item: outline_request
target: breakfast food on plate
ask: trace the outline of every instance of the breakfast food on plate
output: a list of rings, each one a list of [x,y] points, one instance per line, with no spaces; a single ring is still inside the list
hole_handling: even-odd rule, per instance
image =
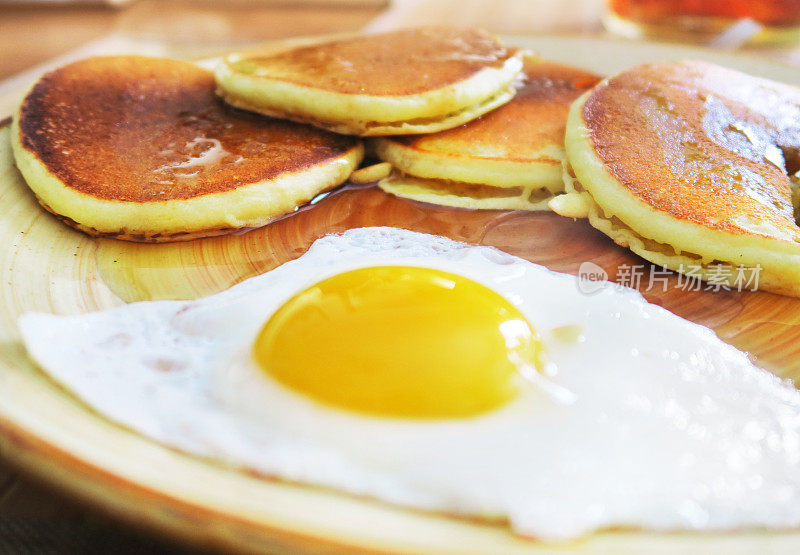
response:
[[[254,52],[228,55],[215,70],[220,96],[234,106],[268,115],[312,124],[341,133],[361,135],[387,135],[403,133],[427,133],[455,127],[497,107],[510,100],[514,94],[514,81],[522,67],[521,52],[503,46],[492,36],[479,30],[442,27],[430,27],[400,30],[376,35],[357,36],[263,53]]]
[[[566,135],[568,194],[557,197],[549,204],[560,215],[589,218],[591,224],[647,260],[680,272],[692,267],[702,278],[731,285],[734,279],[757,277],[759,288],[800,297],[800,233],[793,205],[793,174],[799,169],[797,152],[800,147],[800,89],[698,61],[640,65],[611,78],[574,103],[570,111]]]
[[[434,134],[380,138],[375,139],[374,148],[381,159],[389,162],[395,167],[395,173],[379,182],[381,188],[398,196],[431,203],[468,208],[543,210],[548,208],[547,203],[556,194],[563,192],[562,163],[565,157],[563,145],[566,119],[570,104],[579,96],[598,82],[598,77],[584,70],[527,57],[524,66],[524,82],[513,99],[505,105],[462,126]]]
[[[322,485],[409,506],[484,517],[507,517],[516,532],[546,539],[570,538],[608,527],[634,527],[648,530],[778,528],[800,525],[800,391],[762,369],[710,331],[647,302],[633,290],[609,286],[590,296],[580,293],[575,277],[554,272],[487,247],[475,247],[434,236],[390,228],[361,228],[319,239],[301,258],[198,301],[144,302],[75,317],[28,313],[19,322],[29,354],[52,376],[103,415],[164,444],[269,476]]]
[[[268,118],[231,109],[216,97],[213,74],[187,62],[135,56],[87,58],[46,74],[28,92],[14,120],[12,140],[17,166],[43,206],[68,224],[94,235],[149,242],[191,239],[264,224],[346,180],[363,157],[363,147],[356,138],[341,136],[309,126]]]

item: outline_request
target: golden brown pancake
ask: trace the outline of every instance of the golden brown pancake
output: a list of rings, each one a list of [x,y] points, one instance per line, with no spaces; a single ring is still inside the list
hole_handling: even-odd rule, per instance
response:
[[[699,61],[642,65],[609,79],[573,105],[568,123],[566,143],[570,170],[578,182],[567,187],[573,192],[550,202],[555,211],[570,216],[588,216],[594,225],[647,259],[676,270],[693,265],[700,266],[704,277],[723,268],[760,266],[761,288],[800,296],[800,229],[797,225],[792,202],[793,175],[797,168],[797,151],[800,146],[800,90]]]
[[[459,127],[427,135],[410,135],[375,139],[375,147],[380,157],[395,166],[396,174],[380,182],[383,188],[397,195],[444,204],[474,208],[508,208],[537,209],[546,208],[548,199],[563,191],[562,165],[565,155],[563,143],[568,109],[575,99],[598,82],[599,77],[581,69],[527,57],[523,68],[524,77],[513,100],[495,110]]]
[[[742,218],[769,223],[793,240],[800,238],[791,205],[791,187],[780,147],[797,148],[800,144],[800,91],[786,87],[763,86],[757,79],[696,62],[691,64],[653,65],[618,76],[589,97],[583,111],[596,152],[605,161],[608,169],[629,191],[652,206],[683,220],[691,221],[709,228],[737,233],[752,233]],[[618,139],[634,128],[639,131],[625,139],[634,141],[635,148]]]
[[[357,140],[296,123],[268,118],[230,108],[216,97],[213,74],[192,64],[164,59],[130,56],[89,58],[55,70],[40,79],[24,99],[15,123],[15,154],[22,173],[44,206],[85,231],[130,239],[159,240],[209,235],[234,228],[259,226],[345,180],[361,159],[362,147]]]
[[[523,67],[523,84],[519,86],[513,100],[497,109],[457,128],[433,134],[395,137],[388,139],[418,151],[455,156],[466,152],[473,158],[527,162],[539,162],[559,167],[562,160],[546,154],[536,155],[563,141],[569,107],[576,98],[599,81],[600,77],[584,70],[556,63],[527,58]]]
[[[461,29],[445,27],[407,29],[378,35],[367,35],[294,49],[267,57],[252,57],[237,63],[235,67],[253,67],[253,72],[269,68],[279,68],[282,72],[282,79],[297,84],[347,94],[360,94],[380,96],[407,96],[441,88],[462,81],[487,67],[501,68],[512,52],[486,33],[475,29]]]
[[[508,101],[513,95],[513,81],[521,69],[520,52],[503,46],[494,37],[482,31],[447,27],[429,27],[402,30],[376,35],[357,36],[265,53],[251,52],[228,56],[217,68],[216,74],[221,96],[232,105],[270,115],[310,123],[339,132],[366,135],[430,132],[459,125]]]

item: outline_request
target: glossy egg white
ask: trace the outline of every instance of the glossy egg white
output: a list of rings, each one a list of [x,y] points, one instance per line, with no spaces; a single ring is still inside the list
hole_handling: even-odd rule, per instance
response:
[[[516,532],[549,540],[572,538],[602,528],[624,526],[650,530],[780,528],[800,525],[800,394],[790,384],[753,365],[746,355],[718,339],[714,333],[646,302],[636,291],[608,286],[591,295],[583,294],[576,277],[557,273],[491,248],[470,246],[439,237],[390,228],[363,228],[321,238],[304,256],[218,294],[195,301],[144,302],[81,316],[24,315],[19,322],[27,349],[42,368],[98,412],[159,442],[234,466],[414,507],[467,515],[507,517]],[[278,384],[252,363],[252,340],[275,309],[295,293],[324,278],[355,267],[385,264],[424,266],[442,269],[481,282],[516,304],[540,334],[548,359],[547,373],[501,409],[477,417],[443,420],[413,420],[371,417],[323,406]]]

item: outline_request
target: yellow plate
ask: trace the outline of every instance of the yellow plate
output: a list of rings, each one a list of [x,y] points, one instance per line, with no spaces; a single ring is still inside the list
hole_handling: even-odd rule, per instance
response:
[[[393,198],[372,186],[344,189],[281,221],[246,234],[169,245],[136,245],[108,240],[95,240],[69,229],[41,210],[9,161],[6,130],[0,134],[0,252],[0,449],[5,456],[75,495],[120,516],[193,541],[238,550],[351,552],[355,551],[495,553],[539,552],[553,547],[514,537],[506,527],[414,511],[314,488],[261,479],[167,449],[102,419],[48,379],[26,359],[14,321],[24,311],[75,313],[111,307],[126,301],[148,298],[188,298],[215,292],[300,255],[314,239],[329,232],[365,225],[392,225],[494,246],[557,270],[576,273],[582,262],[592,261],[606,269],[612,281],[625,266],[643,265],[642,288],[648,289],[650,266],[584,223],[545,213],[475,211],[441,208]],[[800,377],[800,300],[763,293],[687,291],[676,288],[677,278],[670,274],[666,291],[659,280],[644,296],[686,318],[711,326],[725,340],[753,354],[761,364],[786,377]],[[507,38],[508,42],[536,50],[545,57],[609,74],[637,63],[667,59],[700,58],[800,86],[800,70],[758,59],[685,48],[567,37]],[[651,534],[640,532],[606,532],[561,548],[585,553],[658,551],[709,552],[800,551],[800,532],[752,532],[723,534]]]

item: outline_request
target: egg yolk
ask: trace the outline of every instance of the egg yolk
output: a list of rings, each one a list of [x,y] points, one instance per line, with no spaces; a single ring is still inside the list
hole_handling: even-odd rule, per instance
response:
[[[451,418],[472,416],[498,408],[515,397],[526,372],[537,371],[542,347],[534,330],[522,313],[501,295],[470,279],[435,269],[417,267],[383,266],[357,269],[330,277],[300,292],[279,308],[264,326],[254,344],[254,357],[261,368],[280,383],[317,401],[343,409],[382,416],[410,418]]]

